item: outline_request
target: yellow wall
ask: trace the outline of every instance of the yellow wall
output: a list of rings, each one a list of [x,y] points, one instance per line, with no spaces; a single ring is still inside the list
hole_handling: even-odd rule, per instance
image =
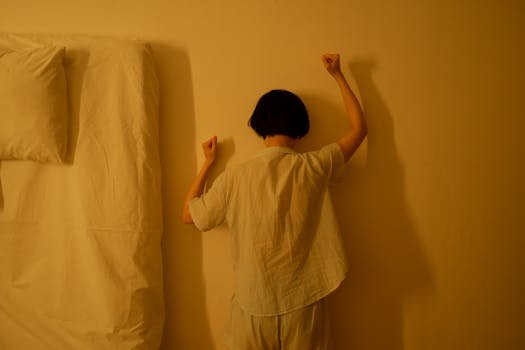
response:
[[[164,349],[221,349],[222,325],[227,316],[232,283],[227,230],[219,229],[204,235],[179,223],[179,213],[187,186],[202,160],[199,141],[216,133],[222,141],[220,168],[227,162],[243,161],[263,146],[245,124],[259,95],[272,88],[286,88],[301,94],[310,110],[313,128],[301,147],[308,150],[334,140],[346,123],[337,87],[323,70],[319,57],[325,51],[342,53],[345,72],[360,95],[369,125],[369,138],[349,164],[345,180],[336,187],[335,202],[345,237],[351,267],[348,279],[330,300],[336,349],[525,349],[525,262],[524,187],[525,77],[525,6],[523,1],[449,1],[263,0],[127,1],[19,0],[0,3],[0,31],[84,33],[138,37],[154,42],[162,91],[161,120],[165,238],[165,269],[167,317],[164,340]]]

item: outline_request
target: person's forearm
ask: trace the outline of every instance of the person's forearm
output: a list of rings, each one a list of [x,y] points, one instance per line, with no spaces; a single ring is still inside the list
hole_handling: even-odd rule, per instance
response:
[[[340,72],[336,74],[335,73],[334,77],[340,89],[343,99],[346,111],[350,121],[351,129],[357,130],[361,130],[366,132],[366,128],[367,128],[362,109],[355,95],[351,89],[344,76],[342,72]]]
[[[210,169],[212,164],[206,161],[202,166],[198,174],[193,181],[188,191],[186,198],[186,204],[192,199],[201,195],[202,195],[204,188],[208,175]]]
[[[205,186],[209,171],[211,168],[212,164],[211,162],[205,161],[198,174],[193,181],[187,193],[183,209],[182,217],[184,222],[188,223],[192,222],[190,213],[189,212],[189,202],[194,198],[201,196],[204,190],[204,186]]]

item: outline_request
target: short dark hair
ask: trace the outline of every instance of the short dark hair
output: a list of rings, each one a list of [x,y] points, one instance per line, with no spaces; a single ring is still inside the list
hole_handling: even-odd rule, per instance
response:
[[[268,136],[281,135],[285,135],[296,139],[305,136],[309,130],[309,120],[307,111],[305,105],[299,97],[290,91],[284,90],[271,90],[262,96],[257,103],[255,108],[247,124],[261,137],[265,138]]]

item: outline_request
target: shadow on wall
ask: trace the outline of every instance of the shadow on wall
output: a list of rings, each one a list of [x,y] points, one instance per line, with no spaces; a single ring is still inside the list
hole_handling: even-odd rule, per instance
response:
[[[368,154],[365,167],[354,167],[355,159],[349,163],[342,183],[336,184],[332,196],[337,216],[340,223],[348,257],[349,271],[347,278],[329,300],[332,327],[335,349],[346,349],[363,350],[380,349],[403,350],[403,316],[404,302],[417,290],[432,290],[432,271],[418,241],[418,235],[412,222],[405,198],[405,186],[402,166],[396,151],[392,116],[373,82],[372,73],[375,62],[371,60],[351,62],[351,70],[358,84],[369,132],[366,141]],[[317,134],[316,126],[320,129],[322,135],[330,135],[330,139],[324,140],[321,144],[333,141],[340,136],[337,132],[348,126],[342,105],[336,107],[317,98],[305,98],[305,102],[313,106],[312,120],[313,132]],[[316,111],[323,116],[318,119]],[[311,143],[317,140],[305,140]]]
[[[2,174],[1,170],[2,166],[2,162],[0,160],[0,211],[3,211],[4,207],[3,189],[2,184]]]
[[[204,281],[202,265],[202,236],[198,234],[189,226],[182,224],[180,217],[187,184],[191,183],[192,178],[196,171],[195,153],[193,147],[181,147],[181,145],[191,145],[195,143],[195,136],[193,91],[189,59],[185,51],[161,42],[153,42],[152,46],[154,51],[161,95],[160,106],[160,151],[162,171],[163,221],[164,228],[163,243],[163,264],[165,304],[166,315],[163,339],[161,349],[214,349],[207,314],[204,291]]]
[[[73,166],[75,158],[78,138],[80,118],[80,113],[83,89],[84,85],[84,75],[88,68],[89,56],[89,52],[72,48],[69,52],[75,49],[74,56],[74,60],[72,60],[70,55],[66,55],[65,65],[68,90],[68,111],[70,118],[68,128],[69,131],[68,138],[67,152],[65,158],[65,163]]]

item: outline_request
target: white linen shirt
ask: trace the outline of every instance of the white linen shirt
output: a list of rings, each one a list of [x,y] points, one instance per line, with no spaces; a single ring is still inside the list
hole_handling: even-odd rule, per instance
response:
[[[344,157],[339,145],[332,143],[316,151],[299,153],[288,147],[268,147],[248,161],[229,167],[216,178],[209,191],[189,202],[189,209],[195,225],[200,231],[207,231],[225,222],[229,225],[235,282],[235,297],[239,305],[250,314],[260,316],[273,316],[296,310],[319,300],[337,288],[344,278],[347,270],[346,261],[339,228],[335,216],[328,188],[332,178],[343,169]]]

